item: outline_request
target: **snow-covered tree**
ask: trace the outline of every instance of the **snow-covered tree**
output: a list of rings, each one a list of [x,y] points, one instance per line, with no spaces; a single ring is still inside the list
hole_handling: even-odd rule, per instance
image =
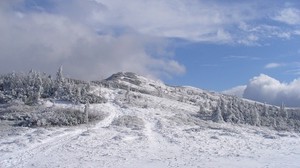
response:
[[[205,110],[203,105],[200,103],[199,105],[199,109],[198,113],[204,113],[205,111],[203,110]]]
[[[265,116],[265,117],[269,116],[268,107],[267,109],[266,103],[264,103],[263,108],[263,116]]]
[[[52,80],[51,76],[46,75],[45,73],[41,75],[40,73],[32,70],[27,74],[19,73],[13,73],[5,75],[0,76],[0,88],[1,98],[0,103],[6,103],[14,99],[20,100],[29,105],[33,105],[37,103],[40,98],[51,98],[61,100],[70,101],[74,103],[85,103],[89,101],[93,103],[98,103],[105,102],[105,99],[100,96],[89,94],[90,87],[89,83],[81,82],[75,80],[78,83],[74,83],[74,80],[66,78],[63,77],[62,71],[62,67],[60,67],[57,73],[55,80]]]
[[[31,70],[28,75],[27,78],[27,86],[26,91],[27,89],[27,95],[25,103],[28,104],[36,104],[40,98],[42,94],[43,90],[42,81],[40,73],[39,73],[35,71]]]
[[[253,108],[252,107],[250,111],[251,117],[251,124],[250,122],[251,125],[260,126],[260,116],[258,112],[258,110],[256,106],[256,103]]]
[[[128,86],[125,94],[125,101],[126,99],[127,103],[130,103],[131,99],[130,101],[130,89],[131,91],[130,86]]]
[[[89,122],[89,103],[88,101],[85,105],[84,109],[85,119],[85,123],[88,124]]]
[[[224,119],[223,119],[221,110],[219,106],[217,107],[216,108],[213,112],[211,117],[212,119],[212,121],[220,123],[220,122],[224,122]]]
[[[159,88],[156,88],[158,92],[158,97],[163,97],[163,94],[161,86],[157,87]]]
[[[280,107],[280,116],[284,118],[287,118],[288,116],[288,114],[285,108],[285,106],[283,102],[282,103]]]
[[[56,74],[56,83],[58,84],[62,84],[64,81],[63,72],[63,68],[64,67],[60,66]]]

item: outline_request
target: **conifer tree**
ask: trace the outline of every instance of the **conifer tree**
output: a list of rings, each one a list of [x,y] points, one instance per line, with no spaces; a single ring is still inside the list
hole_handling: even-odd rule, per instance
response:
[[[223,119],[221,110],[219,106],[217,107],[216,108],[213,112],[212,115],[212,121],[220,123],[220,122],[224,122],[224,119]]]

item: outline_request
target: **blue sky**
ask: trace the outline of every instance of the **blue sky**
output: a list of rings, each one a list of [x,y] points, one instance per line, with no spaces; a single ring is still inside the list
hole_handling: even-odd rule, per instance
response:
[[[175,59],[185,65],[187,73],[184,75],[168,80],[169,83],[184,85],[190,85],[217,91],[221,91],[231,87],[248,83],[249,79],[262,73],[273,77],[281,81],[287,82],[291,81],[299,76],[299,66],[300,56],[299,49],[300,39],[299,37],[294,37],[290,39],[270,39],[266,41],[269,45],[254,46],[218,44],[210,44],[196,43],[178,47],[175,52]],[[275,66],[265,67],[272,62]]]
[[[0,2],[0,71],[4,73],[15,71],[26,71],[33,69],[53,74],[59,66],[63,65],[65,73],[71,77],[90,80],[102,79],[114,73],[121,71],[130,71],[156,79],[160,79],[172,85],[189,85],[215,91],[227,90],[228,95],[238,93],[243,96],[244,91],[260,92],[269,95],[274,92],[286,98],[289,93],[298,93],[298,84],[300,73],[300,2],[296,0],[284,1],[264,0],[243,1],[231,0],[156,0],[152,1],[144,0],[70,0],[66,1],[56,0],[7,0]],[[291,98],[300,99],[300,93]],[[272,100],[281,101],[273,95]],[[234,92],[226,89],[235,88]]]

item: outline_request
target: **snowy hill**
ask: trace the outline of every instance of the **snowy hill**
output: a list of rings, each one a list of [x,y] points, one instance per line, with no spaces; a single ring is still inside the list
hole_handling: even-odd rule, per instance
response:
[[[277,107],[191,87],[179,87],[169,86],[159,81],[149,79],[136,74],[127,72],[114,74],[106,80],[100,81],[87,82],[63,78],[62,73],[55,79],[41,77],[36,73],[31,81],[44,81],[37,85],[32,87],[33,92],[44,96],[32,96],[26,87],[20,84],[16,85],[14,81],[20,78],[23,84],[30,80],[25,76],[10,78],[6,76],[0,78],[0,167],[121,167],[242,167],[297,167],[300,163],[300,143],[299,139],[300,117],[300,109]]]

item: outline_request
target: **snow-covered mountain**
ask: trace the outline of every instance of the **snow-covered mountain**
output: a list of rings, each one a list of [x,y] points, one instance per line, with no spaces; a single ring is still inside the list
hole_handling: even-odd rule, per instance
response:
[[[0,167],[131,167],[253,167],[297,167],[300,163],[300,143],[299,139],[300,113],[299,109],[274,106],[187,86],[169,86],[157,80],[152,80],[130,72],[120,72],[102,81],[88,82],[64,78],[60,71],[55,80],[32,72],[28,75],[8,75],[0,77]]]

